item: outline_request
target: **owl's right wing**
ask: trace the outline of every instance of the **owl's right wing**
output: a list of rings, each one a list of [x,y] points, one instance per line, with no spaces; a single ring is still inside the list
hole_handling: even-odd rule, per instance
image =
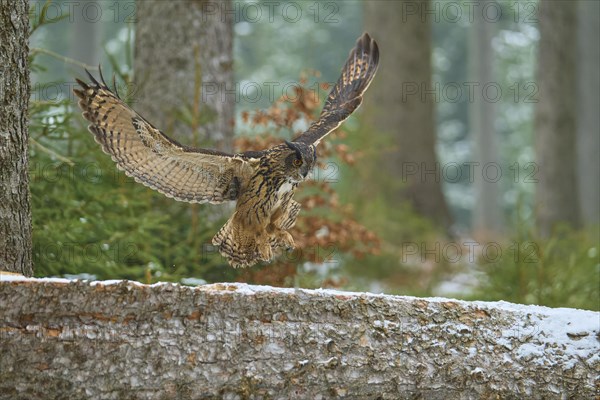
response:
[[[137,181],[176,200],[194,203],[217,203],[237,199],[241,188],[252,174],[257,160],[243,154],[233,155],[218,151],[187,147],[169,138],[134,111],[109,89],[102,78],[100,83],[88,72],[91,82],[90,84],[77,80],[82,89],[74,89],[74,93],[79,97],[79,106],[83,111],[84,118],[91,122],[89,129],[94,135],[95,139],[102,147],[103,151],[110,155],[120,169]]]
[[[335,129],[344,121],[358,108],[362,101],[362,96],[370,84],[377,70],[379,59],[379,52],[377,43],[370,37],[368,33],[364,33],[357,41],[356,45],[351,51],[348,59],[337,82],[329,94],[324,107],[318,120],[312,124],[309,128],[294,141],[316,146],[324,137]]]

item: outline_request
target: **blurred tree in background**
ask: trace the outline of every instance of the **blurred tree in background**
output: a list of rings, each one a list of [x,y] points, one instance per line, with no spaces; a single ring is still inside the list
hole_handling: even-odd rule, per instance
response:
[[[469,134],[473,142],[474,152],[474,161],[477,166],[498,165],[499,159],[499,151],[497,133],[495,124],[497,108],[496,103],[485,97],[486,93],[478,93],[471,103],[468,111],[469,117]],[[479,240],[492,240],[500,236],[504,228],[504,217],[501,206],[500,188],[496,181],[485,179],[484,174],[475,174],[473,179],[476,201],[473,208],[472,229],[473,236]],[[470,30],[468,54],[469,58],[469,77],[471,82],[494,82],[496,73],[495,68],[496,64],[492,44],[498,25],[499,24],[486,20],[484,13],[475,13],[473,20],[473,24]],[[498,4],[494,0],[484,0],[480,3],[483,8]]]
[[[377,39],[386,61],[381,64],[377,79],[367,94],[363,112],[364,124],[384,137],[384,143],[363,143],[378,148],[372,175],[366,179],[379,187],[377,191],[383,191],[387,204],[407,203],[419,214],[429,219],[442,230],[450,230],[452,219],[443,194],[439,171],[440,167],[436,153],[435,116],[436,92],[432,90],[431,35],[430,18],[421,18],[421,10],[432,6],[428,0],[418,1],[397,1],[384,5],[379,2],[365,2],[365,28]],[[391,175],[381,175],[381,170],[385,170]],[[378,177],[387,178],[385,182],[378,181]],[[406,11],[414,8],[415,12],[410,14]],[[370,195],[374,190],[365,192]]]
[[[235,95],[223,96],[224,92],[233,90],[233,18],[227,16],[226,10],[232,9],[232,1],[145,1],[136,3],[134,53],[133,61],[135,81],[134,108],[154,124],[177,138],[181,143],[192,146],[202,146],[227,151],[232,151],[235,103]],[[176,221],[185,221],[189,226],[187,238],[179,245],[201,250],[217,227],[213,225],[231,212],[230,204],[209,207],[176,202],[164,197],[160,197],[161,208]],[[201,251],[195,251],[196,256],[184,262],[194,265],[202,262]]]
[[[596,45],[595,39],[600,37],[600,1],[578,1],[578,29],[577,46],[578,50],[576,62],[577,66],[577,95],[578,101],[577,114],[577,152],[578,168],[580,208],[584,226],[596,225],[600,220],[600,183],[598,179],[600,136],[599,132],[600,122],[600,89],[600,69],[598,65],[600,58],[600,46]]]
[[[153,123],[170,132],[175,132],[184,144],[195,145],[202,142],[224,151],[230,151],[233,137],[235,95],[223,96],[224,90],[233,90],[233,18],[224,12],[232,7],[232,1],[219,1],[142,1],[136,3],[135,22],[134,70],[136,78],[135,106],[140,115],[152,117]]]
[[[202,26],[202,8],[180,18],[149,2],[137,8],[132,1],[96,3],[103,12],[93,28],[78,8],[72,16],[47,18],[31,37],[32,81],[30,141],[34,260],[36,275],[64,275],[194,283],[233,280],[281,285],[326,286],[417,295],[439,295],[598,309],[599,262],[597,197],[600,165],[594,145],[598,140],[598,52],[588,33],[599,27],[597,3],[582,1],[565,14],[551,16],[547,2],[502,0],[481,2],[399,1],[307,1],[281,2],[232,0],[223,20],[219,11],[207,10],[233,31],[233,70],[230,57],[204,45],[201,36],[212,30]],[[148,103],[171,116],[154,120],[155,110],[145,117],[183,142],[178,132],[199,132],[186,143],[244,150],[272,145],[300,133],[318,113],[331,83],[335,81],[350,48],[364,28],[381,44],[381,67],[362,108],[319,148],[320,166],[297,196],[304,207],[294,234],[299,250],[281,255],[275,263],[244,270],[232,270],[209,243],[228,213],[203,204],[194,209],[166,198],[126,178],[96,145],[71,101],[72,76],[81,76],[83,66],[100,59],[107,77],[114,70],[121,93],[137,108],[139,90],[158,80],[172,94],[148,96]],[[562,198],[566,209],[580,208],[585,217],[583,229],[560,226],[543,233],[536,228],[535,195],[545,200],[541,159],[560,165],[557,173],[575,175],[586,184],[567,189],[581,194]],[[570,143],[559,153],[533,140],[542,134],[540,123],[564,114],[571,128],[552,131]],[[201,104],[203,91],[210,90],[212,68],[233,86],[216,96],[226,101],[215,106]],[[177,49],[157,45],[173,23],[188,43],[185,59],[177,62]],[[208,134],[227,130],[227,101],[234,102],[235,135],[233,145]],[[556,31],[545,34],[544,25],[569,16],[572,26],[565,35]],[[561,99],[546,95],[543,80],[571,94]],[[84,40],[95,41],[88,46],[96,59],[74,50]],[[158,20],[146,27],[148,36],[143,39],[141,17]],[[31,16],[35,21],[45,3],[33,2]],[[564,63],[571,65],[558,80],[556,68]],[[203,51],[210,52],[214,60],[204,66]],[[226,36],[213,42],[227,50]],[[82,40],[73,33],[94,30]],[[212,122],[222,127],[202,131]],[[67,2],[50,2],[64,10]],[[567,223],[569,218],[558,216],[553,220]],[[485,171],[477,162],[495,167]],[[152,80],[143,77],[154,69]]]
[[[548,237],[559,223],[567,224],[574,228],[581,226],[576,154],[577,120],[576,110],[578,105],[576,72],[577,42],[577,1],[540,1],[540,38],[537,75],[539,90],[535,116],[535,137],[536,155],[539,171],[539,183],[536,189],[536,219],[538,228],[541,235]]]

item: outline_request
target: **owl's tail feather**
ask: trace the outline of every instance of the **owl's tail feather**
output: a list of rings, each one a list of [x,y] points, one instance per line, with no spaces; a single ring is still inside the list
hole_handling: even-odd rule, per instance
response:
[[[268,248],[261,248],[257,242],[256,233],[243,231],[238,224],[234,222],[235,213],[218,232],[212,240],[212,244],[218,247],[221,254],[226,258],[230,265],[236,268],[240,267],[244,268],[253,265],[262,260],[268,261],[272,256],[270,245],[267,244]]]

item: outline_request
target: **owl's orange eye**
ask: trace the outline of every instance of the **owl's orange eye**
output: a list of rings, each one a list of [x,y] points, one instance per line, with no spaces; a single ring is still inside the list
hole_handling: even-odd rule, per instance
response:
[[[300,159],[296,159],[293,161],[293,165],[297,167],[300,167],[303,163],[304,162]]]

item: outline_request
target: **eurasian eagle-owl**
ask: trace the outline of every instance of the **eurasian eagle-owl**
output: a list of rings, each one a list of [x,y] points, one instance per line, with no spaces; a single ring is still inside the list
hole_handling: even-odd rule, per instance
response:
[[[360,37],[352,50],[339,78],[329,94],[319,119],[295,140],[265,150],[231,154],[218,151],[185,146],[168,137],[143,118],[121,100],[116,90],[109,89],[100,71],[101,83],[88,72],[91,83],[76,80],[82,89],[74,89],[85,118],[91,122],[89,129],[104,151],[111,156],[119,168],[139,182],[176,200],[194,203],[237,201],[235,212],[213,238],[213,243],[233,267],[250,266],[261,260],[268,261],[273,258],[273,249],[279,247],[294,248],[294,241],[288,230],[294,226],[301,205],[292,199],[299,183],[305,179],[316,163],[316,147],[321,140],[350,116],[362,102],[362,96],[374,77],[378,66],[379,52],[375,41],[366,33]]]

